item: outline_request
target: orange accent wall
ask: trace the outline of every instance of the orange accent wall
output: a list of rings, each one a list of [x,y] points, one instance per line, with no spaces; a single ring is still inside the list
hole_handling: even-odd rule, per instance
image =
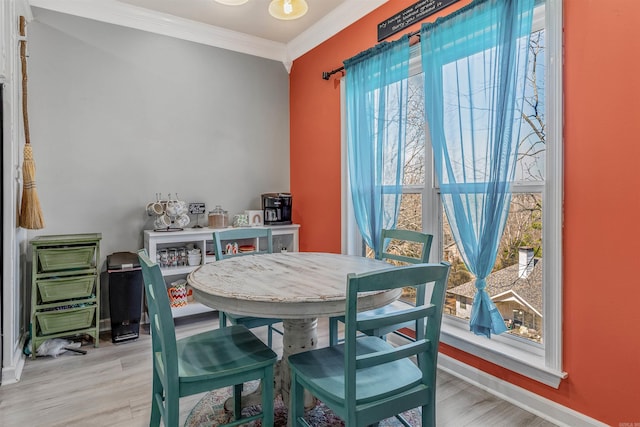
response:
[[[440,346],[442,352],[497,377],[612,426],[640,424],[640,282],[637,268],[637,245],[640,240],[640,39],[637,35],[640,12],[640,0],[564,0],[564,103],[564,172],[563,287],[563,368],[570,375],[557,390],[445,345]],[[321,73],[341,66],[343,60],[376,44],[376,29],[379,22],[412,4],[416,0],[392,0],[295,61],[290,76],[291,128],[291,189],[295,199],[293,219],[301,225],[299,250],[340,252],[341,186],[340,146],[340,83],[336,76],[325,82]],[[453,12],[471,1],[462,0],[429,19]],[[416,31],[419,24],[405,30]]]

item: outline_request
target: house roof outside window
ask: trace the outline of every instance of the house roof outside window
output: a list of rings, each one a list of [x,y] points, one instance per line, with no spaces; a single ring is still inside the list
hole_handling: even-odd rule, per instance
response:
[[[527,277],[520,277],[519,264],[515,264],[494,272],[489,275],[486,280],[486,291],[494,302],[505,302],[509,300],[515,300],[521,304],[528,307],[542,317],[542,260],[538,258],[534,258],[534,266]],[[476,292],[475,280],[473,280],[448,290],[448,293],[458,296],[463,296],[473,300]]]

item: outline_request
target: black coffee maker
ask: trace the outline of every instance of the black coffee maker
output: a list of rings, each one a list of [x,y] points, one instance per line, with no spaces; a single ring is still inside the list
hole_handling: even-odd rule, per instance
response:
[[[290,193],[264,193],[262,196],[262,206],[264,214],[264,225],[281,225],[292,224],[291,218],[292,206],[292,197]]]

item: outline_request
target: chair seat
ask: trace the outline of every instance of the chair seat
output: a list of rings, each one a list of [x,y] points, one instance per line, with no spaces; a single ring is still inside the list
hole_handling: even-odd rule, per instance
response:
[[[277,358],[276,354],[244,326],[235,325],[228,327],[205,332],[177,340],[178,366],[178,372],[181,382],[196,382],[211,378],[218,378],[222,375],[233,375],[273,364]],[[157,361],[161,363],[161,359],[157,356]]]
[[[292,370],[297,372],[303,383],[310,383],[314,392],[322,390],[322,394],[316,395],[319,399],[328,403],[329,401],[340,402],[345,400],[345,365],[344,344],[334,346],[296,354],[289,357],[288,362]],[[356,378],[356,402],[361,405],[374,398],[378,400],[388,396],[394,396],[421,384],[422,372],[410,359],[401,359],[390,363],[360,370]],[[393,346],[377,337],[364,336],[356,341],[356,354],[361,355],[393,348]]]

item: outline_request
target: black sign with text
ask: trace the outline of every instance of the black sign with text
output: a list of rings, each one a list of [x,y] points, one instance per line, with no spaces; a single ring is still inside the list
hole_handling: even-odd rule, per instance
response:
[[[193,202],[188,204],[188,210],[191,215],[192,214],[201,214],[205,213],[205,203]]]
[[[442,9],[458,1],[459,0],[421,0],[410,6],[402,11],[378,24],[378,42],[410,26],[415,23],[420,21]]]

